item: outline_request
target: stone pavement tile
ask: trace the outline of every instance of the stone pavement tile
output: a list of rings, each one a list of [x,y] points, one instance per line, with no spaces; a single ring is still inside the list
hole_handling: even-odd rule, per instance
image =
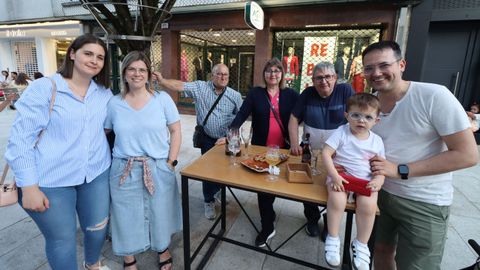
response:
[[[480,206],[478,203],[472,202],[469,198],[465,196],[463,192],[456,188],[455,188],[454,192],[453,199],[454,202],[450,208],[450,214],[453,216],[473,217],[472,216],[480,217]]]
[[[468,217],[459,217],[452,214],[449,221],[449,226],[455,229],[455,230],[464,241],[464,246],[448,246],[454,248],[455,247],[458,249],[468,250],[469,246],[467,242],[469,239],[473,239],[479,243],[480,243],[480,229],[479,231],[480,217],[479,215]],[[449,252],[453,249],[447,249],[445,253],[446,256],[452,256]]]
[[[20,220],[27,218],[28,218],[28,214],[21,208],[19,204],[15,204],[9,206],[0,208],[0,231],[4,229],[9,226],[11,226],[16,223]]]
[[[441,269],[459,269],[473,264],[478,256],[474,255],[475,253],[465,245],[465,240],[462,235],[462,233],[459,233],[453,226],[449,226],[445,248],[445,250],[441,266]],[[472,224],[472,229],[476,226],[477,234],[478,234],[478,221],[477,219],[476,224]]]
[[[26,245],[34,238],[41,236],[41,234],[38,228],[31,218],[27,217],[20,220],[14,224],[5,228],[0,231],[0,257],[15,250],[22,246]],[[44,246],[38,246],[39,248]]]
[[[45,242],[42,235],[37,234],[37,235],[29,237],[27,241],[22,241],[20,245],[15,245],[15,248],[11,250],[7,253],[0,253],[0,263],[1,269],[10,270],[26,270],[35,269],[38,267],[47,263],[46,257],[44,251]],[[20,237],[23,234],[28,234],[28,230],[25,228],[16,230],[17,233],[12,234]],[[5,244],[1,242],[0,247],[4,248]],[[4,236],[2,230],[2,239]]]
[[[319,264],[318,256],[320,244],[320,238],[316,237],[315,238],[307,236],[302,228],[297,234],[278,250],[279,253],[290,256],[315,264]],[[276,224],[277,235],[272,240],[272,244],[273,248],[276,248],[295,232],[299,228],[304,224],[304,218],[295,218],[281,214]],[[297,269],[308,269],[310,268],[297,264],[279,259],[271,256],[267,256],[264,266],[264,269],[274,269],[278,270]]]
[[[206,268],[207,269],[235,269],[239,270],[256,269],[261,269],[261,267],[265,258],[265,255],[242,247],[236,246],[226,242],[221,242],[214,255],[210,260]],[[227,236],[238,241],[246,243],[253,244],[256,234],[256,232],[251,225],[245,215],[241,214],[236,219],[233,225],[227,233]],[[254,213],[253,209],[256,209],[256,205],[246,203],[245,208],[259,227],[259,222],[258,213]]]
[[[454,187],[459,191],[465,195],[470,201],[475,203],[476,207],[480,209],[480,166],[478,165],[474,167],[454,173]],[[455,201],[455,196],[454,199]]]

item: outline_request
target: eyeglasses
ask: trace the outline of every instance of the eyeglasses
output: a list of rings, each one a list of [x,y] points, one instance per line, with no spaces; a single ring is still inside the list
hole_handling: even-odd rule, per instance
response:
[[[355,112],[350,112],[349,114],[348,112],[348,117],[351,119],[355,121],[359,121],[363,120],[367,122],[372,122],[376,120],[376,117],[369,115],[365,115],[361,113]]]
[[[141,68],[128,67],[127,69],[126,67],[126,71],[129,73],[134,74],[138,72],[138,73],[142,74],[146,74],[148,71],[147,69]]]
[[[363,71],[365,75],[369,75],[374,73],[377,67],[382,72],[388,71],[393,64],[400,61],[401,59],[401,58],[391,62],[385,62],[378,64],[374,65],[370,65],[364,66]]]
[[[227,73],[216,73],[215,75],[219,77],[227,77],[230,75]]]
[[[281,73],[281,70],[266,70],[264,73],[267,75],[277,75]]]
[[[331,80],[336,76],[332,75],[326,75],[324,76],[319,76],[313,77],[313,80],[319,82],[324,81],[322,80],[329,81]]]

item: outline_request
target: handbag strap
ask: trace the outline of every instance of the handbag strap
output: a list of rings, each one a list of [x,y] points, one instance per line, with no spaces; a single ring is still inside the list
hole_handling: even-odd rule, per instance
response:
[[[48,79],[50,79],[52,83],[52,94],[49,106],[49,118],[50,118],[53,108],[56,96],[56,84],[54,80],[52,78],[48,77]],[[7,162],[4,167],[4,168],[1,179],[0,180],[0,184],[1,186],[4,182],[6,178],[9,168],[9,166]],[[42,135],[46,128],[44,128],[39,132],[37,141],[35,144],[35,146],[37,146],[40,140]]]
[[[228,89],[224,89],[220,95],[219,95],[214,103],[207,114],[207,115],[202,124],[202,126],[205,126],[207,121],[209,117],[213,111],[213,110],[219,102],[219,101],[223,95],[226,91]]]
[[[4,167],[4,168],[1,179],[0,180],[0,186],[3,185],[7,175],[9,169],[9,165],[6,163]]]
[[[48,77],[48,79],[50,79],[52,83],[52,94],[49,106],[49,121],[50,119],[51,113],[53,109],[54,104],[56,96],[56,84],[54,80],[52,78]],[[36,147],[40,141],[41,138],[46,128],[46,127],[40,131],[38,137],[37,141],[35,145]]]
[[[286,132],[282,123],[280,119],[271,102],[267,92],[265,92],[267,100],[271,110],[273,113],[276,120],[279,125],[283,135],[286,140],[289,137],[286,134]]]

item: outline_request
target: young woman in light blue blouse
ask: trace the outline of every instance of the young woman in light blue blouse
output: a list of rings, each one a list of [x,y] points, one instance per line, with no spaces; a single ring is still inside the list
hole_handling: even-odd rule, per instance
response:
[[[99,262],[100,253],[105,239],[109,213],[109,198],[108,175],[111,161],[109,148],[103,127],[107,112],[107,104],[112,95],[109,89],[109,72],[106,44],[93,35],[85,34],[75,39],[69,47],[63,65],[52,78],[43,78],[33,81],[15,105],[18,111],[10,135],[5,156],[16,177],[16,184],[20,187],[19,196],[20,204],[36,223],[45,238],[48,262],[53,270],[77,269],[76,244],[77,216],[84,235],[84,245],[85,269],[110,269]],[[57,89],[51,114],[49,112],[54,80]],[[44,130],[40,140],[38,138],[40,130]]]
[[[181,209],[180,198],[175,173],[176,159],[180,149],[181,137],[180,117],[175,104],[169,95],[165,92],[156,92],[151,89],[152,74],[150,61],[144,53],[133,50],[124,59],[121,69],[123,86],[120,94],[112,98],[108,105],[108,114],[105,124],[105,129],[114,131],[116,136],[113,151],[113,159],[110,174],[110,187],[112,203],[111,212],[113,253],[119,256],[124,256],[124,269],[137,269],[134,255],[149,249],[159,252],[159,270],[167,270],[172,268],[172,259],[168,249],[172,234],[181,230]]]

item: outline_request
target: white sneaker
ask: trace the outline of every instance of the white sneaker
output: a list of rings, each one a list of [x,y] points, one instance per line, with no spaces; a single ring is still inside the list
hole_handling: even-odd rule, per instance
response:
[[[325,241],[325,257],[327,264],[328,264],[333,267],[336,267],[340,265],[340,241],[339,237],[334,238],[329,235],[328,235]]]
[[[367,245],[360,242],[356,239],[352,242],[351,246],[353,257],[353,268],[356,270],[369,270],[370,268],[370,251]]]
[[[209,203],[204,203],[205,213],[205,217],[210,220],[212,220],[216,218],[215,203],[216,202],[211,202]]]
[[[219,191],[218,192],[214,194],[214,198],[217,203],[220,204],[221,204],[221,190]],[[225,204],[228,205],[229,203],[229,201],[226,196],[225,200]]]

